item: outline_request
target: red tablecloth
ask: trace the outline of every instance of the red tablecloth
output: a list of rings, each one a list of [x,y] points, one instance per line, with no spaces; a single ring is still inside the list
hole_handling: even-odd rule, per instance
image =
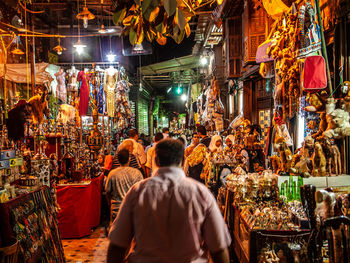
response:
[[[100,221],[101,203],[101,191],[103,176],[99,176],[99,177],[92,179],[90,185],[77,185],[57,186],[57,199],[61,209],[57,216],[61,238],[79,238],[91,234],[91,228],[98,226]]]

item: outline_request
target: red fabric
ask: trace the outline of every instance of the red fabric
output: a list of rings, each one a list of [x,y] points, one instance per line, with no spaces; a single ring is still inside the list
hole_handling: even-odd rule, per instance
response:
[[[310,56],[305,59],[304,65],[303,80],[303,87],[305,91],[310,92],[316,92],[327,87],[327,83],[326,66],[324,58],[321,56]]]
[[[86,186],[57,186],[57,199],[61,209],[58,215],[59,231],[60,229],[61,238],[79,238],[91,234],[91,228],[98,226],[100,221],[101,203],[101,191],[103,176],[99,176],[99,177],[92,179],[90,184]]]
[[[88,108],[89,98],[89,91],[88,82],[90,79],[90,74],[86,74],[84,71],[80,71],[78,75],[78,76],[77,80],[81,82],[79,94],[80,94],[79,108],[79,112],[80,116],[85,116]]]
[[[104,168],[106,170],[111,170],[112,167],[113,157],[112,155],[107,155],[106,157],[105,155],[105,159]]]

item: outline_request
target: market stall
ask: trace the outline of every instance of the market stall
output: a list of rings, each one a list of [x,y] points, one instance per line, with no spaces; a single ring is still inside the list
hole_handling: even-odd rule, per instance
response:
[[[61,238],[79,238],[91,234],[92,229],[100,224],[101,210],[101,191],[103,179],[103,175],[84,182],[67,185],[57,185],[57,200],[60,210],[57,216]]]
[[[130,86],[123,68],[116,69],[110,66],[104,70],[93,67],[90,71],[81,71],[79,80],[71,80],[67,88],[68,92],[64,91],[59,74],[56,76],[58,87],[53,87],[47,83],[36,88],[37,93],[27,101],[19,100],[7,113],[5,108],[1,107],[1,114],[0,195],[2,229],[0,243],[2,247],[18,247],[18,254],[15,249],[13,252],[20,262],[34,262],[39,258],[46,257],[49,261],[56,255],[56,262],[65,262],[60,238],[80,238],[91,234],[92,229],[100,225],[102,184],[104,179],[104,162],[98,162],[98,154],[112,151],[111,139],[113,130],[119,132],[129,126],[128,122],[132,114],[127,97]],[[41,232],[45,233],[45,240],[38,240]],[[86,102],[81,94],[86,87]],[[46,216],[40,209],[48,210]],[[28,213],[20,216],[16,213]],[[76,96],[80,89],[80,97]],[[41,69],[46,69],[47,63]],[[6,74],[12,74],[10,69]],[[43,74],[49,77],[50,73]],[[79,77],[75,74],[72,78]]]

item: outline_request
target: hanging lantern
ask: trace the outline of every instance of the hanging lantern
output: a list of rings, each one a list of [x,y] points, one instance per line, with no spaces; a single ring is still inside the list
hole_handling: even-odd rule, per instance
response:
[[[64,50],[66,50],[66,48],[62,47],[60,44],[60,38],[58,38],[58,45],[53,48],[54,52],[55,50],[57,54],[60,55],[61,55]]]
[[[108,32],[105,28],[103,24],[102,24],[99,30],[98,31],[99,33],[104,34]]]
[[[83,6],[83,11],[79,13],[78,13],[76,17],[83,20],[83,24],[84,28],[87,28],[88,24],[88,20],[91,20],[95,18],[95,16],[90,12],[86,6],[86,2],[84,8]]]
[[[17,44],[16,48],[11,51],[12,54],[18,55],[22,55],[25,53],[20,49],[19,48],[19,41],[17,38]]]

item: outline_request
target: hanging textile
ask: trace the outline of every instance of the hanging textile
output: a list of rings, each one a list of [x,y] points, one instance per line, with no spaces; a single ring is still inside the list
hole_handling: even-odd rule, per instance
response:
[[[65,80],[66,74],[62,68],[55,74],[57,81],[58,84],[57,89],[57,96],[59,99],[60,104],[65,104],[67,101],[67,92]]]
[[[6,80],[8,80],[17,83],[27,83],[27,72],[26,64],[6,64]],[[50,74],[44,70],[50,65],[47,63],[36,63],[35,68],[35,78],[36,84],[40,85],[46,82],[51,82],[53,79]],[[0,64],[0,78],[4,77],[4,64]],[[31,77],[30,68],[29,70],[29,78],[28,80],[31,81]]]
[[[114,117],[115,113],[115,109],[116,91],[116,87],[118,76],[118,70],[112,67],[109,68],[105,70],[105,78],[106,86],[105,84],[106,94],[106,104],[107,108],[106,108],[108,116],[110,117]]]
[[[78,75],[78,81],[81,81],[80,87],[80,91],[79,98],[80,96],[79,105],[79,112],[80,116],[85,116],[87,112],[89,101],[89,92],[88,81],[90,81],[91,75],[88,73],[83,72],[85,71],[80,71]]]

